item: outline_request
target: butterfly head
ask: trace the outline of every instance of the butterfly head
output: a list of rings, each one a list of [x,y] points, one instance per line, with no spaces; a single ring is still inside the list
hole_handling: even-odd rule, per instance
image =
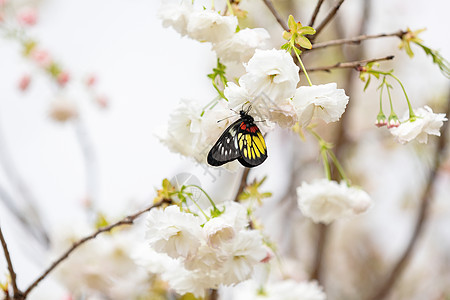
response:
[[[240,112],[240,116],[243,121],[249,122],[253,122],[254,120],[254,118],[250,115],[248,114],[249,110],[248,108],[246,111],[242,110]]]

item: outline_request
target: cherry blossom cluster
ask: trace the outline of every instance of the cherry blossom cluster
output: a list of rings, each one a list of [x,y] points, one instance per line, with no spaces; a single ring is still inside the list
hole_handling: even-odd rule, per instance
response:
[[[254,267],[268,256],[268,251],[263,244],[260,232],[248,228],[247,212],[244,206],[235,202],[225,202],[220,205],[206,209],[204,213],[196,214],[182,210],[178,205],[172,205],[160,210],[152,210],[147,219],[147,239],[152,250],[147,253],[148,258],[145,264],[149,271],[160,274],[161,278],[169,283],[170,287],[180,294],[192,293],[197,297],[204,297],[206,289],[217,288],[221,285],[233,285],[250,278]]]
[[[70,255],[66,262],[57,269],[55,276],[70,292],[67,299],[98,299],[106,297],[112,300],[148,298],[149,288],[153,280],[152,275],[142,268],[135,262],[133,254],[141,245],[133,227],[126,229],[119,229],[109,234],[100,236],[90,243],[88,243]],[[66,224],[61,226],[52,236],[52,252],[57,255],[65,251],[75,242],[92,232],[93,228],[78,220],[75,226]]]
[[[199,163],[206,163],[206,154],[219,135],[231,122],[232,112],[251,106],[251,113],[259,123],[260,130],[267,132],[277,127],[290,128],[296,124],[306,127],[314,117],[322,120],[328,123],[338,121],[344,112],[349,99],[344,90],[338,89],[335,83],[297,87],[299,83],[299,68],[294,62],[289,51],[276,49],[266,50],[269,34],[261,28],[236,30],[238,24],[236,16],[221,15],[216,11],[208,9],[196,9],[190,1],[179,4],[164,3],[159,12],[164,26],[173,28],[181,34],[200,41],[212,43],[219,60],[226,62],[241,62],[246,70],[236,82],[228,82],[224,74],[222,78],[223,92],[213,83],[220,96],[205,107],[194,101],[182,100],[176,110],[171,114],[166,134],[160,137],[162,142],[168,146],[170,150],[195,159]],[[308,40],[302,34],[315,32],[312,28],[299,26],[290,16],[290,23],[300,30],[292,38]],[[226,167],[233,169],[233,162]]]
[[[200,8],[195,9],[191,1],[183,1],[181,4],[177,3],[164,3],[159,11],[159,15],[163,21],[164,27],[172,27],[183,36],[187,36],[201,42],[208,42],[212,43],[212,47],[222,62],[227,63],[231,62],[240,63],[245,63],[251,58],[256,49],[261,49],[266,48],[270,35],[264,28],[253,28],[255,29],[246,28],[238,31],[238,20],[236,16],[223,16],[213,10]]]

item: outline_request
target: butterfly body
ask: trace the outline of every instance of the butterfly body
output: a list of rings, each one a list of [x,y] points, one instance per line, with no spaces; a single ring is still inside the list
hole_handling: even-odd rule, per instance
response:
[[[248,114],[248,112],[241,110],[240,113],[240,118],[228,127],[219,138],[208,154],[207,163],[213,166],[219,166],[236,159],[244,166],[249,168],[257,166],[264,162],[267,157],[267,150],[264,139],[258,127],[254,123],[253,117]]]

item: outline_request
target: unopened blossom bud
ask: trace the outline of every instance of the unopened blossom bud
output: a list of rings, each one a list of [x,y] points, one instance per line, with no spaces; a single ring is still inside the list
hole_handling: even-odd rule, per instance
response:
[[[69,73],[65,71],[60,72],[57,76],[57,80],[60,85],[63,86],[67,83],[70,79]]]
[[[386,125],[388,124],[387,119],[383,112],[381,111],[380,111],[375,122],[375,124],[377,127],[381,127]]]
[[[77,107],[74,102],[64,99],[57,99],[51,103],[51,105],[49,113],[50,117],[56,121],[63,122],[64,122],[71,119],[76,117],[78,115],[78,111]]]
[[[32,50],[31,55],[32,60],[33,60],[41,67],[46,68],[50,66],[52,62],[51,56],[50,55],[47,51],[38,49],[34,49],[36,50]]]
[[[37,13],[36,9],[29,7],[23,7],[18,13],[17,17],[18,21],[21,25],[28,26],[32,26],[36,24],[37,20]]]
[[[94,75],[89,75],[86,79],[86,85],[90,87],[94,85],[95,85],[95,84],[97,81],[97,77]]]
[[[102,95],[100,96],[95,97],[95,101],[100,107],[104,109],[108,107],[109,105],[109,101],[107,97]]]
[[[389,117],[387,126],[388,130],[390,128],[398,127],[400,124],[400,122],[396,114],[395,113],[391,113],[391,115]]]
[[[19,90],[23,91],[27,90],[31,81],[31,77],[27,74],[25,74],[20,78],[18,88],[19,86]]]

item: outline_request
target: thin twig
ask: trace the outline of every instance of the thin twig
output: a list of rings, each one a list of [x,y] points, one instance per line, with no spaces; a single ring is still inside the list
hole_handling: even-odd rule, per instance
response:
[[[417,244],[419,238],[427,221],[428,213],[432,198],[433,191],[433,187],[438,171],[443,159],[444,154],[446,153],[449,125],[447,120],[442,127],[442,135],[439,139],[439,141],[435,151],[433,167],[430,173],[426,187],[421,198],[421,203],[414,229],[412,235],[404,252],[400,257],[385,280],[371,299],[378,300],[383,299],[388,295],[392,288],[400,278],[410,259]],[[450,94],[448,97],[446,115],[450,116]]]
[[[366,64],[372,62],[391,60],[395,57],[391,55],[386,57],[378,58],[361,60],[348,62],[340,62],[334,65],[319,67],[306,68],[308,72],[322,71],[329,72],[333,69],[345,69],[352,68],[358,70],[358,67],[361,67]],[[302,70],[299,71],[302,72]]]
[[[315,40],[316,38],[324,28],[333,18],[336,14],[342,4],[345,0],[339,0],[331,10],[322,22],[317,26],[315,35],[310,39]]]
[[[239,187],[234,200],[236,203],[239,199],[239,196],[244,190],[247,185],[247,180],[250,170],[250,168],[245,168],[241,178]]]
[[[345,39],[341,39],[333,40],[325,42],[313,44],[311,50],[333,46],[335,46],[345,44],[360,44],[361,41],[385,37],[391,37],[396,36],[400,38],[404,37],[402,36],[407,32],[400,30],[392,33],[385,33],[369,35],[362,35],[351,38]]]
[[[10,207],[14,207],[12,210],[16,216],[24,225],[27,230],[41,243],[48,248],[49,242],[48,234],[43,224],[38,210],[36,204],[38,202],[36,198],[29,188],[26,182],[18,170],[14,163],[14,160],[11,154],[8,150],[7,143],[0,122],[0,165],[11,184],[17,191],[19,197],[15,198],[13,203],[5,203],[9,199],[2,197],[0,200]],[[19,201],[21,204],[22,208],[19,208]],[[27,223],[22,222],[25,218]]]
[[[319,224],[317,225],[318,229],[318,237],[315,249],[315,256],[313,264],[313,267],[310,278],[313,280],[317,280],[317,281],[321,282],[321,273],[323,261],[326,239],[327,241],[328,229],[327,225],[323,224]]]
[[[270,1],[272,0],[263,0],[263,1],[276,19],[279,24],[281,25],[284,30],[289,31],[289,29],[286,23],[283,19],[279,14],[273,5],[274,4]]]
[[[10,274],[12,287],[13,287],[13,293],[14,299],[19,299],[19,296],[20,298],[22,294],[20,291],[17,286],[16,276],[11,259],[9,251],[0,226],[0,238],[5,257],[7,262],[8,268]]]
[[[44,271],[42,275],[38,278],[25,290],[24,295],[25,297],[57,266],[62,262],[69,257],[70,254],[80,246],[90,240],[94,239],[98,235],[102,233],[111,231],[113,228],[124,225],[128,225],[133,224],[134,220],[140,216],[144,213],[149,211],[166,203],[171,203],[171,200],[163,200],[151,206],[132,215],[128,216],[117,222],[108,226],[100,228],[95,232],[88,236],[80,240],[75,243],[55,261]]]
[[[311,19],[309,23],[309,26],[313,27],[315,21],[321,7],[324,1],[325,0],[318,0],[317,4],[313,13]]]

